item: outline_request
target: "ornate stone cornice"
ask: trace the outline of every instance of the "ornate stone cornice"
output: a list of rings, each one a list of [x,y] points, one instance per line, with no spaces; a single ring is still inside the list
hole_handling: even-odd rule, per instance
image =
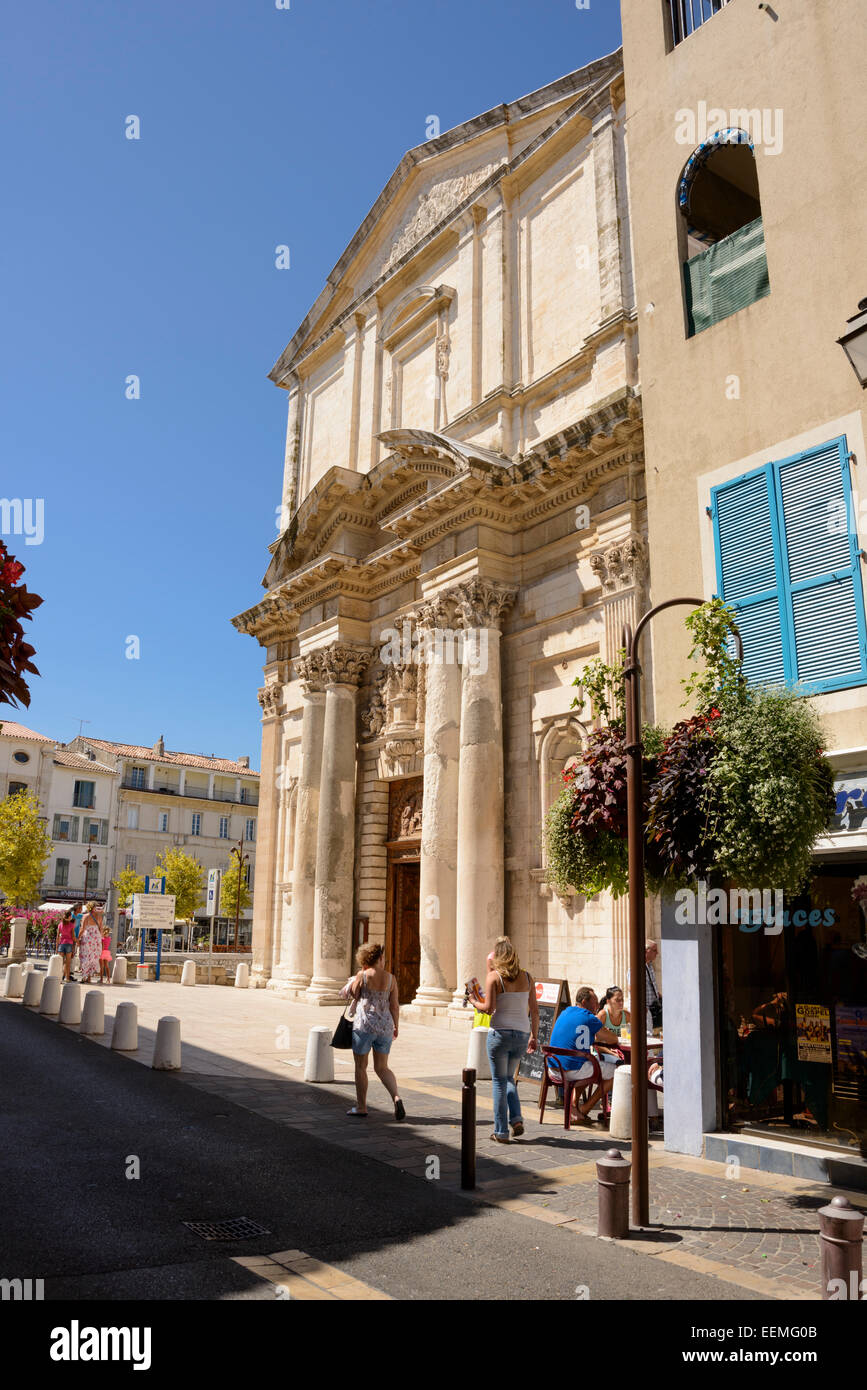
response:
[[[648,553],[645,539],[633,532],[621,541],[615,542],[604,549],[593,552],[590,556],[590,565],[604,590],[612,592],[635,586],[641,587],[646,581],[648,569]]]
[[[497,583],[476,577],[458,585],[450,592],[454,594],[462,625],[465,629],[476,628],[499,628],[502,617],[515,600],[518,590],[516,586]]]

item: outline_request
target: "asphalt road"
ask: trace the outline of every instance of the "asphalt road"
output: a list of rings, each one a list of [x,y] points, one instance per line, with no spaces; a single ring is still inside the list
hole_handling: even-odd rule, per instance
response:
[[[274,1299],[274,1289],[229,1258],[298,1248],[399,1299],[575,1300],[577,1286],[586,1286],[591,1300],[756,1300],[738,1288],[502,1210],[478,1207],[423,1180],[292,1130],[106,1050],[16,1004],[0,1002],[2,1149],[0,1156],[1,1278],[43,1278],[48,1300],[211,1300]],[[229,1245],[207,1243],[182,1224],[243,1216],[260,1223],[270,1234]],[[127,1178],[133,1156],[139,1160],[140,1177]]]

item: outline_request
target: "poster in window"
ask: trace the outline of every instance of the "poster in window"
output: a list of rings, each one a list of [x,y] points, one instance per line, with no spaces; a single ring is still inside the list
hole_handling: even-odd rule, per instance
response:
[[[836,1005],[835,1018],[837,1053],[837,1075],[854,1078],[867,1078],[867,1006]]]
[[[832,1060],[830,1021],[829,1009],[824,1005],[796,1003],[796,1016],[797,1055],[799,1061],[826,1063],[830,1064]]]

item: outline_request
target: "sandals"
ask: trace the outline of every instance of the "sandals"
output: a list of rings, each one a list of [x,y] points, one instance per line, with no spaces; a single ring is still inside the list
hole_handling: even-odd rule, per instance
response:
[[[398,1098],[394,1103],[395,1120],[400,1122],[406,1119],[406,1112],[402,1101]]]
[[[521,1137],[524,1133],[524,1126],[522,1120],[518,1120],[512,1126],[512,1130],[514,1138]]]
[[[353,1107],[346,1112],[347,1116],[366,1118],[369,1112],[357,1110],[357,1107]]]
[[[510,1138],[508,1135],[504,1136],[497,1135],[495,1132],[490,1135],[491,1140],[502,1144],[506,1144],[510,1143]]]

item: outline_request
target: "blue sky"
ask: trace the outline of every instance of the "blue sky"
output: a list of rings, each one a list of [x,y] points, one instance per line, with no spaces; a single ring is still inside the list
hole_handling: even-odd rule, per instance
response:
[[[0,389],[3,394],[0,496],[44,500],[44,540],[2,537],[27,567],[26,583],[46,599],[29,627],[42,677],[32,679],[32,707],[5,715],[66,742],[80,731],[119,741],[153,743],[162,733],[169,748],[260,760],[261,648],[232,629],[229,618],[259,599],[280,494],[287,400],[266,375],[314,300],[327,274],[406,150],[424,140],[427,117],[436,114],[443,131],[503,101],[510,101],[619,46],[617,0],[592,0],[587,10],[568,0],[294,0],[283,10],[272,0],[42,0],[5,7],[0,105],[5,193]],[[290,245],[291,269],[275,268],[277,245]],[[124,385],[131,374],[140,378],[140,399],[127,400]],[[125,121],[139,116],[140,140],[125,139]],[[139,638],[140,658],[126,658],[128,637]]]

